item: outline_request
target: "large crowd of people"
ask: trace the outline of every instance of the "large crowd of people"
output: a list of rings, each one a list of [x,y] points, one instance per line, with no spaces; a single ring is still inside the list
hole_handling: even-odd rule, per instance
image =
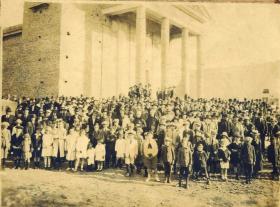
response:
[[[108,168],[118,168],[125,169],[125,176],[132,176],[137,173],[143,175],[148,182],[152,175],[156,181],[160,181],[157,170],[164,170],[165,182],[171,182],[171,177],[178,180],[178,185],[188,188],[189,178],[195,180],[203,178],[208,185],[212,178],[220,174],[222,180],[227,181],[229,172],[236,180],[245,177],[245,183],[251,183],[253,178],[258,178],[265,160],[273,164],[272,179],[279,179],[280,155],[280,113],[278,107],[267,103],[259,99],[253,100],[245,99],[241,100],[235,99],[226,100],[217,98],[207,99],[195,99],[185,96],[183,99],[176,97],[172,89],[167,94],[163,91],[157,93],[157,99],[151,98],[151,91],[149,86],[138,85],[130,88],[128,96],[121,96],[97,100],[92,97],[71,97],[19,98],[15,114],[11,114],[11,109],[7,106],[5,113],[1,118],[1,149],[2,167],[6,166],[6,159],[12,159],[15,169],[30,168],[60,169],[67,164],[67,170],[78,171],[101,171]]]

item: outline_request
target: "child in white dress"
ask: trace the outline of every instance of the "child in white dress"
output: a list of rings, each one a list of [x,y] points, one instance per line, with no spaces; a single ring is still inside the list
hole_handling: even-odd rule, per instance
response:
[[[68,160],[69,166],[67,169],[68,170],[74,170],[74,162],[76,158],[76,145],[78,137],[78,135],[73,128],[69,130],[69,135],[66,136],[66,152],[67,150],[66,159]]]
[[[118,138],[115,145],[116,159],[117,157],[116,161],[117,161],[116,165],[120,168],[122,168],[124,162],[125,152],[125,144],[124,133],[123,129],[120,129],[118,132]]]
[[[80,134],[80,135],[77,140],[76,147],[76,160],[74,172],[75,170],[76,172],[78,168],[81,161],[81,171],[83,171],[84,163],[87,157],[87,149],[89,141],[88,136],[87,138],[85,129],[81,129]]]
[[[32,144],[31,142],[31,138],[29,134],[27,132],[24,136],[24,139],[22,148],[24,161],[26,171],[29,168],[30,160],[32,156],[31,151],[32,153],[31,148]]]
[[[53,136],[51,131],[52,129],[51,127],[47,126],[43,135],[42,153],[42,157],[44,157],[44,167],[46,168],[50,168],[51,166],[51,159],[53,148]]]
[[[95,159],[97,163],[97,171],[102,171],[103,167],[103,163],[105,159],[105,145],[103,144],[103,140],[99,140],[96,146],[95,151]]]

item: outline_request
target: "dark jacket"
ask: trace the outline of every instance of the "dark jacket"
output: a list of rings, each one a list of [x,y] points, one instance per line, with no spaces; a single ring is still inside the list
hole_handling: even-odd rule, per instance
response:
[[[181,166],[179,167],[187,167],[192,166],[192,161],[193,163],[192,156],[192,152],[190,148],[189,149],[183,148],[185,147],[180,147],[178,151],[178,159],[177,163]]]
[[[241,153],[241,158],[243,163],[246,164],[254,164],[256,161],[256,156],[254,146],[250,144],[246,143],[242,146]]]
[[[167,162],[172,163],[174,161],[175,157],[174,150],[172,146],[169,146],[169,147],[165,145],[162,145],[161,148],[161,154],[162,162],[165,163]]]
[[[196,150],[195,151],[193,154],[193,166],[195,171],[199,171],[202,168],[207,167],[207,163],[208,157],[207,153],[204,151],[200,152]]]

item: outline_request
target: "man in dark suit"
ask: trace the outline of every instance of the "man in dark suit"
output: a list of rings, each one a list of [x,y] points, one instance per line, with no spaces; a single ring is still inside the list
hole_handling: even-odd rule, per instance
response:
[[[231,124],[227,119],[227,115],[225,114],[223,114],[222,117],[221,121],[218,124],[218,131],[217,138],[220,139],[221,139],[223,131],[224,132],[225,132],[230,136],[231,134],[231,130],[232,132],[231,127],[232,129]]]
[[[8,128],[11,132],[15,121],[15,116],[10,113],[12,112],[10,107],[7,107],[6,110],[6,114],[1,117],[1,121],[2,123],[4,122],[8,122],[9,124]]]
[[[256,128],[260,134],[261,145],[262,151],[263,153],[265,149],[265,136],[267,135],[268,131],[268,126],[266,120],[264,118],[262,113],[259,113],[259,117],[256,118],[255,123]]]

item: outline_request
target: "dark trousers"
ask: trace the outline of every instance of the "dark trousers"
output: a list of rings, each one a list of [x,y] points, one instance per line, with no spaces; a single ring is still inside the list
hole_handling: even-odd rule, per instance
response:
[[[14,165],[16,169],[20,167],[20,163],[21,159],[20,158],[16,158],[14,161]]]
[[[170,162],[164,162],[164,168],[165,176],[166,178],[170,178],[171,172],[171,166]]]
[[[75,166],[74,165],[74,161],[70,161],[68,162],[69,168],[74,168]]]
[[[124,158],[118,158],[116,164],[117,167],[121,169],[124,163]]]
[[[186,186],[187,188],[189,177],[189,168],[187,167],[180,167],[179,182],[179,187],[181,187],[182,181],[182,179],[185,179],[186,181]]]
[[[132,164],[128,164],[126,165],[127,173],[130,177],[131,176],[134,170],[134,165]]]
[[[105,161],[105,167],[108,168],[110,167],[110,161],[114,167],[116,160],[115,147],[115,143],[108,142],[110,143],[106,143],[105,150],[106,150]]]
[[[265,151],[265,135],[264,134],[260,134],[261,148],[263,154]]]
[[[253,170],[253,164],[245,163],[244,164],[244,169],[246,182],[250,182],[252,178]]]

